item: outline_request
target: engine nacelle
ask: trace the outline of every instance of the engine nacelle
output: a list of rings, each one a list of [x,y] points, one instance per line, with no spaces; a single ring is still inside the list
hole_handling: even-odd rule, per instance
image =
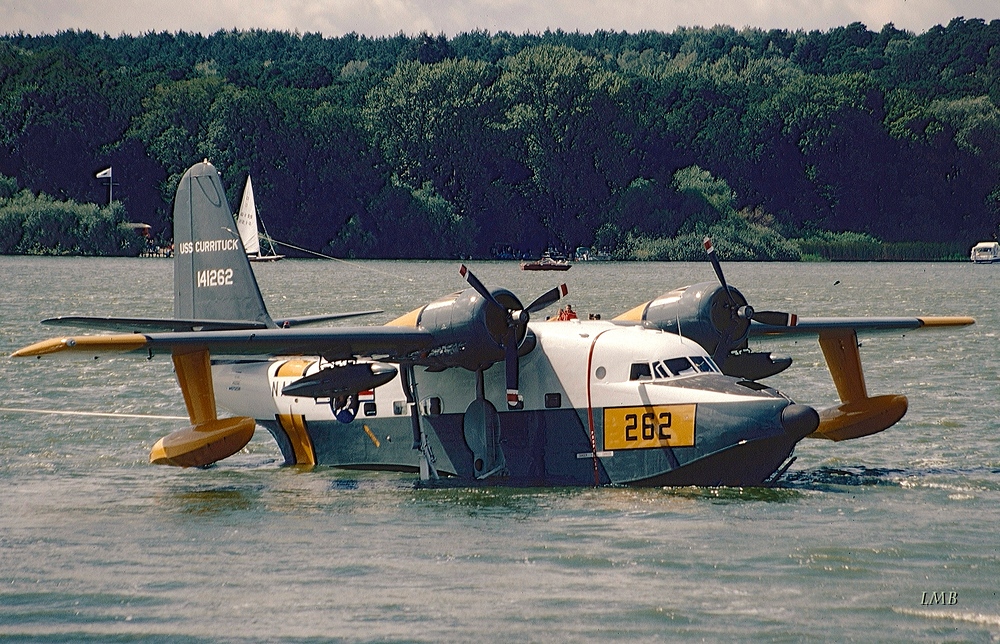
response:
[[[507,329],[506,313],[491,305],[473,289],[469,288],[438,299],[393,321],[388,325],[407,326],[424,329],[434,336],[434,348],[419,360],[420,364],[439,368],[462,367],[474,371],[505,359],[502,342]],[[520,310],[523,306],[516,296],[506,289],[496,289],[491,292],[498,302],[508,309]],[[516,341],[520,349],[530,349],[524,341],[527,331],[527,324],[517,324]]]
[[[283,387],[282,394],[286,396],[299,396],[315,398],[336,397],[373,389],[390,381],[399,373],[395,366],[374,362],[362,362],[327,366],[312,374],[301,378]]]
[[[740,309],[748,306],[746,298],[735,288],[729,287],[730,298],[719,282],[706,282],[675,289],[620,316],[617,320],[638,322],[664,331],[678,334],[693,340],[715,357],[724,373],[754,380],[774,375],[791,365],[791,358],[774,356],[769,353],[751,353],[744,351],[747,347],[747,337],[751,322],[748,316],[739,314]],[[717,351],[721,342],[730,350],[720,355]]]
[[[737,346],[745,341],[751,321],[735,316],[733,309],[747,305],[747,300],[737,289],[730,287],[732,302],[719,282],[707,282],[675,289],[623,315],[619,319],[636,321],[669,332],[678,334],[696,341],[710,354],[714,353],[722,338],[729,338],[728,345]]]

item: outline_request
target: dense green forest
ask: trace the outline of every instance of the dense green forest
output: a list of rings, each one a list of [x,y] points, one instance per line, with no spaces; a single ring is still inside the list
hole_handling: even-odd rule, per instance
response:
[[[700,251],[700,236],[711,231],[721,252],[732,258],[798,259],[802,254],[821,255],[836,241],[879,254],[890,247],[942,254],[994,236],[1000,214],[1000,21],[956,20],[918,35],[887,25],[877,32],[857,23],[823,32],[687,27],[671,33],[465,33],[452,38],[428,35],[377,38],[260,31],[103,36],[88,32],[0,36],[0,172],[2,181],[30,190],[37,203],[106,202],[107,189],[94,173],[113,165],[120,213],[152,225],[154,236],[169,240],[171,197],[183,170],[206,157],[218,167],[234,204],[248,172],[252,174],[260,213],[273,237],[314,251],[356,257],[488,257],[506,248],[537,255],[546,247],[600,246],[630,258],[685,258]],[[0,213],[27,207],[10,192],[0,196]]]

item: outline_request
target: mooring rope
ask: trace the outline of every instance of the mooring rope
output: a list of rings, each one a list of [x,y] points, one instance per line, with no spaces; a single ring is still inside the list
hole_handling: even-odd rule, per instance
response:
[[[289,248],[325,259],[341,262],[352,266],[353,267],[371,271],[383,275],[398,279],[402,276],[406,281],[413,282],[413,277],[405,277],[398,274],[385,271],[340,258],[327,255],[268,237],[267,239],[272,243]]]
[[[60,410],[17,408],[0,407],[0,412],[27,413],[53,414],[60,415],[71,415],[128,418],[143,418],[173,420],[190,420],[187,416],[154,415],[148,414],[135,414],[104,412],[70,411]]]

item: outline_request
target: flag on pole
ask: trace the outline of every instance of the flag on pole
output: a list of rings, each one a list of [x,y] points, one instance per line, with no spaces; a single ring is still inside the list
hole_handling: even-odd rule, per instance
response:
[[[112,168],[110,167],[102,171],[101,171],[95,175],[95,178],[110,178],[112,175]]]

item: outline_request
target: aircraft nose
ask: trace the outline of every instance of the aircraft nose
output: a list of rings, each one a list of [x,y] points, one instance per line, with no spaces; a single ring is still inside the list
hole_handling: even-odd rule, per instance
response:
[[[815,409],[807,405],[797,404],[793,403],[785,407],[781,414],[781,424],[787,434],[794,436],[798,438],[802,438],[816,430],[819,424],[819,416]]]

